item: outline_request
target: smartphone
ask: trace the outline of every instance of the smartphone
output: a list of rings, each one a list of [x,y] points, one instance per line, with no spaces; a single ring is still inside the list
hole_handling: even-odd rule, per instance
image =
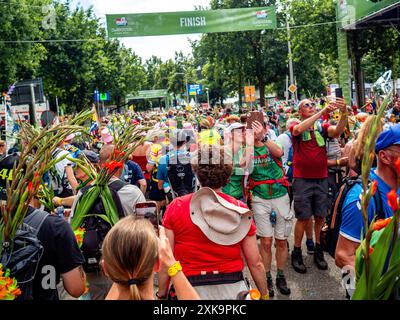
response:
[[[338,98],[343,98],[343,95],[342,88],[336,88],[335,91],[335,97]]]
[[[135,214],[136,218],[147,219],[151,222],[155,229],[158,235],[159,223],[159,215],[157,205],[158,204],[154,201],[147,201],[145,202],[141,202],[136,204],[135,209]]]
[[[256,111],[252,111],[247,119],[247,129],[252,129],[252,123],[256,121],[258,121],[262,126],[264,121],[264,116],[262,112]]]

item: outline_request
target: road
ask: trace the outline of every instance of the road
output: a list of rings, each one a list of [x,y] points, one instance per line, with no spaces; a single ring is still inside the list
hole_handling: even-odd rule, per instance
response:
[[[323,271],[318,269],[314,263],[312,255],[308,255],[306,251],[305,238],[303,242],[303,260],[307,268],[307,274],[301,274],[296,272],[291,265],[290,254],[293,248],[293,230],[292,235],[289,240],[290,246],[290,251],[287,264],[285,271],[285,275],[287,280],[288,286],[291,290],[291,294],[288,296],[281,295],[278,289],[275,286],[275,297],[271,298],[274,300],[345,300],[344,291],[341,285],[341,276],[340,269],[336,266],[333,258],[328,253],[323,253],[328,264],[328,270]],[[272,276],[275,284],[276,273],[275,254],[275,250],[273,245],[273,255]],[[245,275],[252,279],[247,268],[245,270]],[[251,280],[251,283],[254,287],[254,283]]]

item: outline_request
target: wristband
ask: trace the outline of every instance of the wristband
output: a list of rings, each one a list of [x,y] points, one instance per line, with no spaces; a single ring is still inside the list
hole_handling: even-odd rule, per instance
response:
[[[261,300],[269,300],[269,294],[266,294],[261,296]]]
[[[182,270],[182,267],[179,261],[178,261],[173,264],[173,265],[169,267],[168,272],[169,277],[171,277],[175,276],[178,272]]]
[[[57,204],[58,206],[62,206],[62,198],[58,198],[57,200]]]
[[[337,166],[340,166],[340,160],[337,159],[336,162]]]

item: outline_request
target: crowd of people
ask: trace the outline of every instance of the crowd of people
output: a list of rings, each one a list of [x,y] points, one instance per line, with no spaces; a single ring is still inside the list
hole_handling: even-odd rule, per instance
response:
[[[201,299],[206,300],[237,299],[239,293],[257,289],[261,299],[271,299],[277,290],[284,295],[292,294],[284,272],[289,258],[294,271],[303,274],[308,271],[303,261],[302,247],[307,248],[307,254],[313,255],[315,266],[321,270],[328,270],[322,240],[328,226],[335,202],[346,179],[360,175],[366,137],[376,113],[376,107],[363,110],[346,105],[346,101],[338,97],[334,102],[306,98],[293,105],[278,101],[267,107],[233,113],[231,108],[196,108],[189,111],[182,108],[163,111],[131,112],[106,116],[91,123],[89,136],[82,133],[68,135],[51,157],[59,160],[44,179],[54,192],[53,203],[57,210],[43,214],[46,210],[36,196],[32,201],[26,218],[27,223],[42,212],[42,223],[37,235],[45,249],[37,270],[50,265],[56,269],[56,286],[43,287],[44,272],[35,273],[33,299],[87,299],[96,300]],[[116,171],[108,184],[120,221],[112,227],[101,216],[105,214],[106,205],[99,195],[84,223],[86,243],[80,247],[70,225],[80,200],[94,185],[92,177],[74,159],[87,161],[88,165],[99,168],[110,160],[115,151],[115,132],[123,130],[125,125],[141,128],[143,138],[124,165]],[[391,189],[397,189],[398,175],[394,163],[400,156],[400,98],[394,98],[381,122],[375,150],[376,166],[371,170],[370,179],[378,181],[376,196],[368,208],[370,222],[378,212],[382,219],[392,215],[386,196]],[[355,265],[355,252],[365,231],[359,202],[362,186],[357,184],[346,195],[341,209],[342,219],[334,254],[336,265],[340,268]],[[157,228],[150,221],[136,218],[135,209],[139,203],[156,203]],[[19,151],[12,147],[7,154],[5,141],[0,141],[0,169],[11,168]],[[276,261],[276,275],[271,274],[273,257]],[[244,273],[245,266],[249,269],[250,279]],[[288,243],[294,233],[294,243]]]

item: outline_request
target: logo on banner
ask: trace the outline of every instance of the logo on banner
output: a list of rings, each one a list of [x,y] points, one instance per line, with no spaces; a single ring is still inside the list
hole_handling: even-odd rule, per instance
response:
[[[115,21],[117,26],[127,26],[128,24],[128,22],[126,18],[124,17],[120,17],[122,18],[117,18]]]
[[[267,12],[264,10],[260,11],[257,11],[256,14],[257,19],[266,19],[267,17]]]

